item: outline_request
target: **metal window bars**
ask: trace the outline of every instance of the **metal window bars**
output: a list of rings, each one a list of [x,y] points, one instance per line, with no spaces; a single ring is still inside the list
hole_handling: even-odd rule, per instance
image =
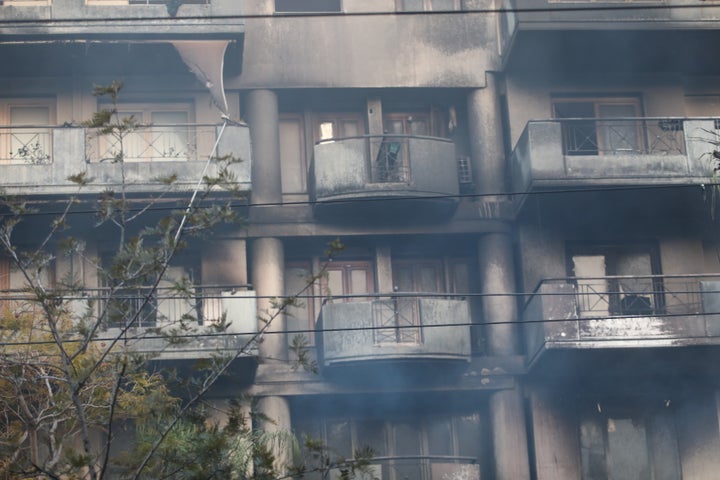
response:
[[[47,127],[33,126],[14,126],[0,128],[0,163],[23,164],[46,164],[51,162],[52,156],[52,129]]]

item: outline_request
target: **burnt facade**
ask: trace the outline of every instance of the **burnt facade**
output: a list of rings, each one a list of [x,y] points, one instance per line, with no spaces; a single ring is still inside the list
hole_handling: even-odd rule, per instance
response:
[[[6,0],[0,3],[0,60],[11,67],[0,72],[0,169],[5,190],[52,202],[74,188],[64,180],[80,168],[99,180],[94,194],[119,182],[112,144],[79,124],[104,105],[92,95],[92,86],[121,78],[125,83],[120,109],[153,125],[130,138],[128,181],[133,195],[152,195],[158,175],[177,173],[180,192],[190,192],[212,147],[244,160],[233,167],[242,190],[248,192],[247,227],[220,231],[211,245],[192,245],[175,273],[192,278],[199,297],[209,292],[201,313],[210,320],[225,310],[235,334],[221,348],[232,351],[262,325],[255,318],[273,307],[269,298],[291,296],[306,290],[308,277],[324,272],[299,303],[274,320],[263,340],[238,367],[246,372],[224,395],[251,394],[276,428],[314,435],[344,455],[367,444],[374,449],[374,475],[383,479],[686,479],[711,479],[720,468],[720,387],[715,363],[720,341],[720,242],[711,211],[720,100],[720,68],[715,60],[720,8],[679,0],[625,2],[504,0],[213,0],[182,2],[176,10],[167,2],[123,0]],[[162,353],[161,361],[181,361],[218,348],[217,343],[200,342]],[[293,341],[303,335],[319,373],[294,368]],[[81,268],[87,286],[103,287],[89,267],[70,259],[57,269]],[[327,265],[324,250],[337,237],[346,248]],[[4,267],[0,289],[13,290],[13,273]],[[161,316],[168,319],[182,307],[167,301]],[[103,238],[87,244],[102,258]],[[223,127],[222,114],[234,121]]]

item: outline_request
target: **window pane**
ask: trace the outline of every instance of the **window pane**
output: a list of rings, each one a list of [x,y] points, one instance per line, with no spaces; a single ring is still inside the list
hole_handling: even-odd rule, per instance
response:
[[[650,480],[651,478],[646,433],[644,425],[639,421],[630,419],[611,419],[607,422],[608,442],[608,472],[611,479],[637,480]]]
[[[428,121],[423,118],[411,117],[408,121],[409,134],[416,135],[425,136],[429,135],[429,130]]]
[[[178,112],[152,112],[151,117],[151,123],[156,126],[152,126],[152,131],[149,148],[149,155],[145,155],[154,159],[183,160],[189,159],[190,153],[194,149],[190,147],[189,142],[188,128],[183,125],[189,123],[188,113],[180,111]]]
[[[369,293],[368,284],[368,274],[367,270],[361,269],[352,269],[350,274],[351,286],[351,293],[358,294]]]
[[[455,10],[455,0],[431,0],[432,10],[436,11],[451,10]]]
[[[610,304],[608,280],[604,278],[607,274],[605,255],[576,255],[572,257],[574,277],[578,277],[576,281],[578,290],[578,297],[580,316],[608,316]]]
[[[434,418],[429,420],[429,424],[427,428],[428,452],[431,455],[453,455],[453,439],[452,435],[451,422],[449,418]]]
[[[461,456],[473,457],[478,458],[480,450],[481,430],[481,422],[480,415],[476,413],[459,417],[455,419],[457,440],[459,448],[458,454]]]
[[[402,11],[423,11],[423,0],[402,0]]]
[[[376,457],[387,456],[387,450],[384,422],[375,420],[377,421],[365,421],[361,422],[356,425],[357,443],[356,448],[371,447]]]
[[[327,286],[329,295],[343,295],[345,292],[343,286],[343,271],[339,269],[329,269],[327,273]]]
[[[361,132],[357,121],[349,121],[345,120],[347,121],[342,121],[342,131],[341,135],[344,137],[353,137],[361,135]]]
[[[335,138],[334,127],[334,122],[330,121],[325,121],[320,123],[319,127],[320,131],[320,140],[324,140],[328,139]]]
[[[415,422],[407,421],[396,423],[395,430],[395,455],[402,456],[417,455],[421,455],[420,434],[419,426]]]
[[[275,0],[275,8],[276,12],[341,12],[340,0]]]
[[[424,265],[419,267],[418,281],[416,287],[416,291],[421,292],[436,292],[439,290],[438,285],[439,276],[438,267],[433,265]]]
[[[311,299],[300,298],[297,305],[288,305],[286,312],[287,329],[291,331],[296,330],[303,330],[311,327],[313,321],[310,317],[310,305]],[[295,295],[302,291],[307,285],[308,280],[310,277],[310,272],[309,268],[301,266],[290,266],[285,268],[284,282],[285,280],[285,292],[289,295]],[[290,335],[289,341],[293,340]],[[306,294],[310,294],[309,290]]]
[[[10,158],[23,162],[34,163],[44,163],[50,160],[50,139],[51,133],[50,129],[33,128],[11,129],[10,148]],[[10,124],[14,126],[35,126],[48,125],[50,121],[49,107],[35,106],[31,107],[10,107]]]
[[[328,445],[336,453],[344,458],[352,458],[352,448],[351,425],[350,421],[344,420],[340,420],[336,421],[329,421],[327,424],[327,437]]]
[[[305,183],[307,173],[305,167],[301,123],[299,119],[294,118],[292,119],[281,119],[279,124],[280,144],[281,173],[282,189],[282,193],[302,193],[306,192]]]

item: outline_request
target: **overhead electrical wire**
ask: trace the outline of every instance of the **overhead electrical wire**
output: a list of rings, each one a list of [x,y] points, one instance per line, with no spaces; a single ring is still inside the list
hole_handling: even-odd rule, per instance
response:
[[[704,8],[719,8],[720,4],[710,4],[706,3],[675,5],[662,4],[658,5],[630,5],[625,3],[614,5],[603,5],[581,6],[561,5],[550,7],[515,7],[483,8],[459,10],[419,11],[403,11],[323,12],[280,12],[263,14],[195,15],[167,17],[98,17],[76,18],[25,18],[9,20],[0,20],[0,25],[7,24],[18,25],[84,23],[82,24],[117,22],[150,22],[167,21],[179,23],[184,20],[237,20],[283,18],[346,17],[403,16],[436,15],[495,14],[541,13],[624,11],[642,11],[675,10]],[[42,33],[47,36],[47,31]]]
[[[691,318],[720,315],[720,311],[714,312],[665,313],[648,315],[593,316],[572,318],[515,320],[482,322],[469,322],[443,323],[428,325],[372,325],[366,326],[292,329],[272,330],[268,329],[264,331],[262,335],[293,334],[335,333],[362,331],[409,329],[426,329],[460,327],[489,327],[507,325],[521,325],[586,322],[595,321],[609,321],[621,319],[654,318],[670,318],[687,317]],[[158,335],[148,335],[128,336],[127,341],[133,341],[160,339],[184,339],[203,338],[248,337],[258,335],[258,331],[246,331],[248,332],[194,333],[168,336]],[[55,340],[39,340],[35,341],[9,342],[0,342],[0,347],[42,345],[48,345],[57,344]],[[116,341],[118,337],[113,336],[108,338],[98,337],[91,340],[94,342],[105,342]],[[592,339],[602,341],[608,341],[627,340],[625,337],[614,338]],[[85,340],[81,338],[63,340],[62,343],[78,343]],[[671,340],[676,337],[651,338],[647,340]],[[676,338],[688,338],[679,336]],[[0,357],[4,356],[0,351]],[[134,327],[140,329],[143,327]]]
[[[250,208],[350,204],[428,200],[446,200],[471,198],[498,197],[534,196],[578,193],[589,193],[623,191],[665,190],[670,189],[697,189],[703,192],[713,188],[720,188],[720,181],[708,178],[708,182],[701,182],[690,184],[664,184],[579,187],[508,192],[449,194],[422,196],[403,196],[376,198],[333,199],[325,200],[305,200],[270,202],[259,202],[235,203],[229,206],[235,208]],[[25,198],[30,205],[50,204],[60,202],[48,199],[32,200],[33,194],[4,195],[7,198]],[[4,217],[47,216],[65,213],[64,211],[49,212],[45,210],[18,215],[7,212],[0,213],[0,218]],[[179,205],[173,206],[164,206],[128,208],[127,211],[171,211],[183,208]],[[97,214],[97,209],[72,210],[67,214]],[[129,203],[145,203],[154,199],[140,197],[129,200]],[[84,198],[91,197],[100,193],[83,193],[78,196]],[[196,205],[195,209],[210,208],[213,205]],[[173,192],[179,194],[184,194],[189,192]]]

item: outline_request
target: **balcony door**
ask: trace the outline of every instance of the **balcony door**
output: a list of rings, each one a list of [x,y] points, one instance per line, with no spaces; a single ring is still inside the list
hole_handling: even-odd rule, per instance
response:
[[[610,98],[608,99],[558,99],[553,102],[553,113],[555,118],[562,119],[573,119],[563,122],[563,139],[564,153],[568,155],[617,155],[642,153],[644,144],[641,124],[634,118],[640,116],[640,101],[635,98]]]
[[[352,261],[350,262],[334,263],[327,267],[326,294],[330,297],[339,297],[343,301],[350,301],[367,300],[362,295],[374,292],[374,287],[373,276],[370,263],[365,261]]]
[[[571,249],[569,264],[570,275],[574,277],[578,294],[578,309],[581,317],[602,317],[620,315],[651,315],[658,312],[663,306],[662,281],[652,276],[658,273],[658,261],[653,248],[640,246],[599,246],[594,247]]]
[[[0,101],[0,124],[11,126],[9,130],[0,130],[0,163],[13,163],[42,164],[51,162],[52,136],[52,130],[46,127],[54,122],[54,108],[50,101],[44,100],[31,99],[27,100],[18,100]]]

